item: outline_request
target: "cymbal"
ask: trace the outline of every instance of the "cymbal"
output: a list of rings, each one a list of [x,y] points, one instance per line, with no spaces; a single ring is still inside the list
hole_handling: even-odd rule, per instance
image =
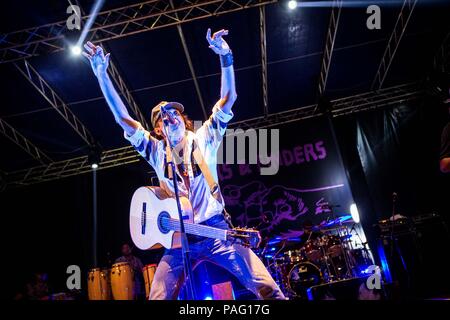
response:
[[[344,224],[349,224],[354,223],[353,219],[352,219],[351,215],[344,215],[333,220],[327,221],[325,220],[320,223],[319,226],[322,229],[326,229],[326,228],[338,226]]]
[[[267,243],[267,245],[275,245],[283,243],[297,243],[302,242],[301,238],[299,237],[284,238],[279,236],[277,237],[271,238]]]

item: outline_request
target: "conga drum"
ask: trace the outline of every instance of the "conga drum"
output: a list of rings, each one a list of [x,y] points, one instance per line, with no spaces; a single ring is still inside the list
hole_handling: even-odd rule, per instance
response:
[[[107,269],[94,268],[89,271],[88,276],[88,296],[89,300],[110,300],[111,296],[109,276],[109,270]]]
[[[112,293],[114,300],[134,300],[134,274],[132,269],[130,265],[126,262],[120,262],[112,265],[110,276],[111,282]]]
[[[144,279],[145,287],[146,297],[147,301],[149,298],[151,287],[156,269],[157,268],[157,264],[149,264],[145,266],[144,266],[142,270]]]

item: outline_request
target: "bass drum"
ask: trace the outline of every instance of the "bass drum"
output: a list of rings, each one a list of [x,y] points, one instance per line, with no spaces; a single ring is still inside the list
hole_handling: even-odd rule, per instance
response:
[[[306,293],[307,289],[313,286],[321,284],[323,281],[323,277],[321,272],[319,268],[315,264],[308,262],[300,262],[302,263],[295,264],[290,270],[288,274],[288,288],[294,295],[302,297],[306,297]]]

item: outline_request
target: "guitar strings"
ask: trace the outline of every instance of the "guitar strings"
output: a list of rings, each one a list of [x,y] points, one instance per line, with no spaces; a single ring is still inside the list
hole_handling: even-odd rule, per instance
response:
[[[185,229],[188,233],[193,234],[198,236],[202,236],[219,239],[226,240],[227,229],[220,229],[208,226],[190,223],[185,223]],[[163,226],[167,227],[166,223],[169,224],[169,229],[175,231],[179,231],[180,227],[179,220],[171,218],[163,218]],[[159,219],[154,217],[147,217],[147,220],[153,221]]]

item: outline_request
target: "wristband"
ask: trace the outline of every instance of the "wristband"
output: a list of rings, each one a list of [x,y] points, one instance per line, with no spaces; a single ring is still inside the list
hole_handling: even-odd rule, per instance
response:
[[[220,59],[221,67],[224,68],[228,67],[232,65],[233,65],[233,55],[230,49],[230,52],[224,55],[220,55]]]

